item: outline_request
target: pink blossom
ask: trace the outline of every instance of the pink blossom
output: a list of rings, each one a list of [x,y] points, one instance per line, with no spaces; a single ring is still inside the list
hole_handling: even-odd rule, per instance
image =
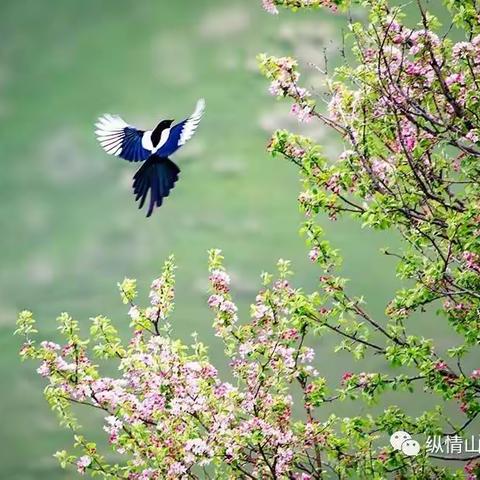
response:
[[[305,153],[305,149],[302,148],[294,145],[288,147],[288,154],[293,157],[296,158],[300,158],[304,156],[306,152]]]
[[[413,31],[409,38],[409,40],[413,45],[408,52],[412,55],[415,55],[421,52],[425,46],[436,47],[440,45],[440,40],[438,36],[434,32],[423,30]]]
[[[159,317],[159,309],[156,307],[155,307],[151,306],[153,307],[149,307],[145,310],[145,314],[147,318],[153,322],[154,322],[158,321]]]
[[[230,392],[235,391],[235,389],[230,383],[226,382],[222,383],[220,383],[215,389],[215,395],[219,397],[223,397],[229,393]]]
[[[381,66],[381,72],[387,75],[389,75],[399,70],[404,60],[404,55],[401,49],[400,49],[395,46],[391,45],[386,45],[384,49],[383,53],[388,61],[388,66]]]
[[[275,469],[275,473],[280,477],[289,470],[291,462],[294,456],[293,450],[289,448],[280,448],[277,452],[276,462]]]
[[[452,53],[453,57],[457,59],[461,58],[465,58],[469,56],[474,51],[474,47],[472,43],[466,42],[458,42],[453,46]]]
[[[287,368],[294,368],[295,364],[294,354],[296,349],[288,347],[278,346],[276,350],[278,356],[282,359],[284,363]]]
[[[281,80],[276,80],[272,81],[269,87],[269,93],[274,96],[283,96],[284,94],[284,90],[280,81]]]
[[[211,295],[208,300],[208,306],[211,308],[218,308],[221,304],[223,300],[223,297],[219,295],[215,294],[213,295]]]
[[[151,284],[151,290],[158,290],[162,288],[165,284],[165,283],[164,279],[160,278],[156,278],[158,279],[154,279]]]
[[[154,469],[152,468],[148,468],[143,470],[138,478],[138,480],[153,480],[158,478],[158,477]]]
[[[315,384],[311,383],[306,386],[304,392],[306,393],[304,394],[309,394],[316,390]]]
[[[78,474],[79,472],[82,476],[85,473],[86,469],[92,462],[92,458],[86,455],[85,455],[77,459],[76,463]]]
[[[358,376],[358,385],[362,387],[366,387],[369,383],[373,375],[374,374],[368,374],[364,372],[361,372]]]
[[[439,361],[436,362],[434,366],[435,370],[439,371],[440,372],[447,371],[448,369],[448,365],[444,362],[439,360]]]
[[[315,354],[314,350],[313,349],[309,347],[305,347],[299,357],[301,362],[304,363],[310,363],[314,360]]]
[[[292,57],[279,57],[277,61],[278,66],[280,67],[284,70],[291,70],[295,65],[296,67],[297,63]]]
[[[480,138],[478,130],[470,130],[464,137],[473,143],[475,143],[479,142]]]
[[[220,310],[227,313],[232,314],[236,313],[237,312],[237,308],[235,304],[231,301],[227,300],[220,305]]]
[[[209,279],[212,284],[212,286],[217,292],[221,292],[226,293],[229,291],[230,282],[230,278],[228,274],[222,270],[213,270],[210,275]]]
[[[463,252],[463,259],[468,269],[475,271],[480,273],[480,257],[476,253],[468,251]]]
[[[457,84],[460,85],[464,84],[465,80],[465,78],[463,74],[458,73],[454,73],[449,75],[445,78],[445,83],[449,86]]]
[[[473,370],[470,376],[472,379],[476,380],[480,379],[480,369],[476,369],[474,370]]]
[[[297,329],[295,328],[291,328],[286,330],[282,333],[282,338],[286,340],[295,340],[299,338],[299,334]]]
[[[385,181],[392,172],[393,172],[394,168],[389,162],[378,159],[374,159],[371,166],[372,173],[382,181]]]
[[[311,93],[306,89],[302,87],[300,87],[295,83],[290,84],[290,85],[288,89],[288,93],[298,101],[304,100],[305,99],[311,96]]]
[[[343,375],[342,376],[342,384],[346,383],[349,379],[353,377],[353,373],[348,371],[346,373],[345,371]]]
[[[196,361],[193,361],[185,363],[184,367],[188,370],[192,372],[200,372],[202,369],[202,367],[200,363]]]
[[[37,373],[43,377],[48,377],[51,373],[51,369],[47,361],[43,361],[41,365],[36,369]]]
[[[276,15],[279,13],[278,9],[275,4],[274,1],[275,0],[262,0],[263,2],[263,7],[267,12],[271,14]]]
[[[465,464],[464,471],[467,475],[466,480],[477,480],[477,474],[480,467],[480,461],[476,460],[471,460],[466,465]]]
[[[239,345],[238,349],[240,357],[243,359],[249,355],[253,350],[254,348],[252,342],[248,341]]]
[[[186,472],[187,468],[186,466],[179,462],[175,462],[170,465],[168,472],[168,476],[169,475],[175,478],[181,478],[184,473]]]
[[[389,456],[388,452],[386,450],[381,450],[377,456],[377,459],[381,462],[385,462],[388,460]]]
[[[318,247],[315,247],[310,250],[308,255],[311,262],[316,262],[320,256],[320,251]]]
[[[115,444],[118,440],[118,436],[123,426],[123,422],[115,416],[111,415],[105,418],[106,422],[104,429],[109,435],[109,442]]]
[[[291,113],[296,116],[299,121],[302,122],[307,123],[313,118],[312,109],[311,107],[306,105],[304,107],[296,103],[292,105],[291,109]]]
[[[49,341],[42,341],[40,345],[46,350],[52,351],[57,351],[61,349],[60,345],[59,345],[56,343]]]
[[[255,319],[259,320],[263,319],[267,317],[270,318],[272,315],[271,307],[267,306],[263,304],[259,304],[252,306],[252,315]]]
[[[196,455],[203,455],[205,454],[210,455],[210,448],[209,448],[204,440],[200,438],[197,438],[189,440],[185,443],[185,449],[187,452],[191,452]]]
[[[326,188],[332,192],[332,193],[339,194],[341,190],[340,181],[340,175],[337,173],[335,173],[326,181],[325,186]]]
[[[404,148],[408,152],[412,152],[417,144],[417,133],[415,127],[410,121],[404,120],[401,125],[400,138],[398,147],[398,151],[402,152]]]
[[[339,159],[341,161],[345,161],[351,158],[355,155],[355,152],[352,150],[345,150],[340,154]]]

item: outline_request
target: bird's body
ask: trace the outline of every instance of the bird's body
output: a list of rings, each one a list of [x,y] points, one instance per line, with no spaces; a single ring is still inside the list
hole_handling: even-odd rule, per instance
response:
[[[202,117],[205,107],[205,100],[199,99],[195,110],[190,117],[172,127],[173,120],[163,120],[152,130],[143,131],[129,125],[123,121],[120,117],[107,114],[99,118],[95,133],[100,144],[106,152],[132,162],[145,162],[134,176],[133,189],[140,208],[142,208],[150,191],[150,200],[147,212],[147,217],[151,215],[155,207],[159,207],[174,185],[181,170],[168,158],[192,137]]]

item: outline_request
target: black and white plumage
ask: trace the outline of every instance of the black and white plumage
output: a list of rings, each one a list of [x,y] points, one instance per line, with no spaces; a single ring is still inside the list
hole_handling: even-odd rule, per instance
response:
[[[199,124],[205,109],[205,99],[200,99],[190,117],[172,127],[173,120],[163,120],[152,130],[141,130],[129,125],[118,116],[107,114],[102,116],[97,120],[95,133],[100,144],[106,152],[132,162],[145,162],[134,176],[133,188],[136,201],[139,201],[139,208],[142,208],[150,191],[150,198],[147,213],[147,218],[151,215],[155,207],[159,207],[178,179],[180,168],[168,158],[174,153],[193,136]]]

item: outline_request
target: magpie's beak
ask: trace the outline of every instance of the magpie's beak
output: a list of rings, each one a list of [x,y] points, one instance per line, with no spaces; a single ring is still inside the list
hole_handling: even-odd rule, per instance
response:
[[[168,120],[168,121],[170,125],[173,124],[174,120],[173,118],[172,120]]]

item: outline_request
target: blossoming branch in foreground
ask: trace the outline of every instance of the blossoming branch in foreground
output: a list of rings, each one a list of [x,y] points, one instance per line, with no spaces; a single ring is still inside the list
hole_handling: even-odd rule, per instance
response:
[[[219,471],[240,471],[245,464],[255,477],[263,475],[267,467],[262,457],[252,458],[247,452],[259,434],[265,443],[264,449],[275,464],[275,474],[279,476],[289,473],[297,478],[310,478],[305,472],[296,472],[299,451],[308,451],[314,431],[322,427],[310,421],[308,437],[291,422],[292,398],[286,386],[299,375],[306,378],[319,373],[309,364],[315,356],[312,349],[298,344],[301,333],[289,323],[289,301],[296,295],[286,278],[288,263],[281,262],[281,277],[272,288],[261,293],[252,307],[252,323],[249,329],[236,326],[236,307],[230,296],[230,278],[222,267],[220,251],[212,251],[210,259],[210,278],[212,293],[208,302],[216,315],[215,326],[217,333],[225,342],[237,386],[221,381],[216,370],[207,359],[205,347],[197,341],[189,348],[170,337],[166,322],[173,306],[174,267],[172,258],[166,262],[162,276],[151,284],[149,307],[142,308],[134,303],[137,294],[134,280],[127,279],[119,285],[123,300],[130,304],[130,315],[134,332],[128,346],[123,346],[111,321],[104,317],[95,317],[90,331],[95,355],[109,359],[118,358],[120,377],[101,376],[97,367],[90,359],[86,341],[80,339],[79,324],[65,313],[59,319],[60,329],[67,339],[64,346],[51,342],[43,342],[37,347],[31,336],[35,331],[31,313],[22,312],[19,322],[19,331],[28,337],[21,351],[23,358],[38,358],[42,363],[38,373],[48,378],[47,399],[63,420],[76,434],[76,446],[84,450],[78,458],[61,451],[57,455],[63,465],[73,463],[81,475],[90,470],[100,475],[136,480],[143,479],[178,478],[199,466],[215,464]],[[70,406],[77,403],[94,407],[105,412],[104,430],[114,451],[127,458],[126,464],[106,464],[94,443],[84,441],[78,434],[80,428]]]
[[[295,11],[301,8],[320,8],[325,7],[335,11],[338,9],[338,6],[345,6],[349,4],[348,0],[262,0],[263,8],[269,13],[276,16],[279,12],[277,6],[281,6],[285,8],[289,8]]]

